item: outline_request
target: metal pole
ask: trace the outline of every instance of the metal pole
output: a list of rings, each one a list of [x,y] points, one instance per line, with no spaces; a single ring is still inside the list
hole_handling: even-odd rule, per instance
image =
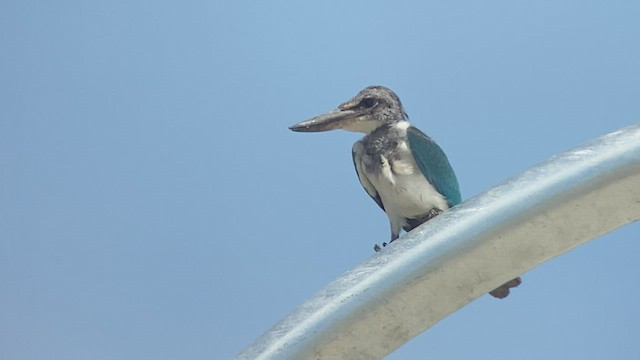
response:
[[[238,355],[237,359],[364,359],[381,358],[456,310],[507,281],[546,261],[616,228],[640,219],[640,124],[605,135],[583,146],[557,156],[486,192],[470,199],[424,224],[334,281],[314,297],[300,306]]]

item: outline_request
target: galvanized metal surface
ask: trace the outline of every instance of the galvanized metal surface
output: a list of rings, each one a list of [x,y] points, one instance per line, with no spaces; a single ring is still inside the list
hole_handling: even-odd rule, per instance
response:
[[[456,310],[505,282],[558,255],[625,224],[640,219],[640,126],[633,126],[609,134],[580,147],[553,158],[482,194],[470,199],[424,224],[336,280],[277,324],[238,355],[237,359],[370,359],[381,358]]]

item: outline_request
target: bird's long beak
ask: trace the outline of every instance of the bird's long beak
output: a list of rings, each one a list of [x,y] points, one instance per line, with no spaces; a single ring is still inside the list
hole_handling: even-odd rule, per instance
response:
[[[346,120],[349,120],[358,115],[356,111],[348,109],[341,110],[343,109],[338,108],[329,112],[298,123],[289,127],[290,130],[298,132],[322,132],[336,129],[340,129]]]

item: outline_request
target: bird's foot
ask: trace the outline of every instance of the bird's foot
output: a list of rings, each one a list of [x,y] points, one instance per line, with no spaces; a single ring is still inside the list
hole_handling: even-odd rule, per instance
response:
[[[508,296],[510,292],[510,288],[514,288],[521,284],[521,279],[522,278],[518,277],[509,281],[497,288],[488,293],[495,298],[501,299],[505,298]]]
[[[374,249],[375,252],[379,252],[382,248],[382,247],[386,247],[388,244],[385,242],[383,242],[381,247],[377,244],[375,244],[373,249]]]

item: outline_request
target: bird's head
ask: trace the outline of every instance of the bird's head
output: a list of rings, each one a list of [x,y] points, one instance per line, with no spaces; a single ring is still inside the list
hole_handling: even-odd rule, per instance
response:
[[[394,92],[387,88],[382,86],[371,86],[362,90],[354,97],[350,100],[338,106],[338,108],[329,112],[291,126],[289,130],[300,132],[319,132],[337,129],[341,129],[369,134],[381,126],[386,124],[390,124],[406,120],[407,116],[398,97]]]

